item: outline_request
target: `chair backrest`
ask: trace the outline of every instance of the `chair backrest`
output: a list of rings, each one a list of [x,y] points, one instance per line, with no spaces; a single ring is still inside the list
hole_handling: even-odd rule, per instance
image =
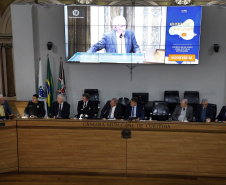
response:
[[[213,117],[212,121],[214,121],[216,117],[217,111],[217,105],[215,104],[208,103],[208,105],[211,105],[213,109]]]
[[[164,101],[154,101],[153,104],[152,114],[153,118],[151,119],[155,120],[162,121],[164,120],[167,120],[169,116],[169,112],[168,103]]]
[[[122,104],[123,106],[127,106],[129,103],[130,102],[128,98],[126,97],[122,97],[118,99],[118,103]]]
[[[199,104],[199,100],[200,102],[199,97],[199,92],[197,91],[185,91],[184,94],[184,99],[187,99],[188,100],[188,104]]]
[[[179,103],[180,101],[179,95],[179,91],[164,91],[164,101],[168,102],[169,103]]]
[[[137,93],[132,93],[132,97],[137,97],[138,98],[138,102],[142,104],[143,104],[149,101],[149,93],[143,92],[139,92]]]
[[[169,112],[168,103],[164,101],[154,101],[153,104],[153,115],[166,115],[167,113],[167,116]]]
[[[85,88],[84,93],[88,93],[90,96],[89,100],[94,101],[99,101],[99,96],[98,89],[86,89]]]

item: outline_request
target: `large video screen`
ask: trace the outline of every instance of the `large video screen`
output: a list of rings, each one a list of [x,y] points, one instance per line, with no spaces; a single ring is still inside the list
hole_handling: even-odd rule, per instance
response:
[[[145,64],[198,64],[200,34],[201,22],[201,7],[168,7],[154,6],[150,7],[132,6],[76,6],[65,6],[65,30],[66,52],[66,57],[68,62],[85,63],[122,63]]]

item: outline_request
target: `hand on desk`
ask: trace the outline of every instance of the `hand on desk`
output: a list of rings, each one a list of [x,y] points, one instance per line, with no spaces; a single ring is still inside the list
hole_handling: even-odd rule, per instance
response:
[[[31,115],[30,118],[37,118],[37,116],[33,115]]]

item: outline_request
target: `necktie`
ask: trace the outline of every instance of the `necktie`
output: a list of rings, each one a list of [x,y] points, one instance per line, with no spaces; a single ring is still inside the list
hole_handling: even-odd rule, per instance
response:
[[[185,111],[185,108],[183,108],[183,111]]]
[[[134,115],[134,107],[132,107],[132,118]]]
[[[86,102],[84,102],[84,104],[83,108],[86,108]]]
[[[61,104],[59,104],[58,115],[58,117],[61,117]]]

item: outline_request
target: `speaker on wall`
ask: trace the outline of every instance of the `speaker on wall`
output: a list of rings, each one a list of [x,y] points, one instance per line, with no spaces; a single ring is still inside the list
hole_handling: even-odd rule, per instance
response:
[[[217,52],[219,51],[219,44],[214,44],[214,51]]]
[[[52,48],[53,43],[52,42],[48,42],[47,45],[48,50],[51,50]]]

